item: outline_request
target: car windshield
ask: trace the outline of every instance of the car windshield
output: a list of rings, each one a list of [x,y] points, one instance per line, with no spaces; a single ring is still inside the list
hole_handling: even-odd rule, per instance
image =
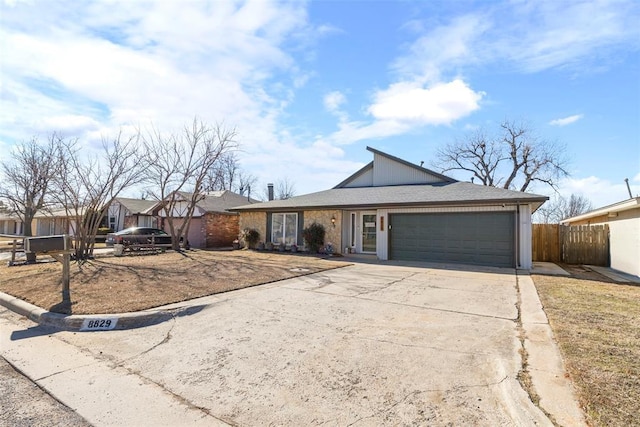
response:
[[[124,229],[114,234],[119,235],[153,235],[151,234],[158,235],[168,235],[164,230],[149,228],[145,228],[131,227],[133,228]]]

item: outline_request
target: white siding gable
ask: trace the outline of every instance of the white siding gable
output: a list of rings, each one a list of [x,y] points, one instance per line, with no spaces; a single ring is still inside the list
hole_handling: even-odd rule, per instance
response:
[[[420,184],[431,184],[444,181],[440,178],[418,168],[403,164],[387,157],[374,153],[373,181],[372,185],[376,187],[381,186],[397,185]]]
[[[370,169],[359,175],[354,176],[349,182],[344,185],[345,188],[362,187],[369,187],[373,186],[373,169]]]
[[[170,216],[178,218],[183,217],[187,214],[189,205],[187,201],[177,200],[174,207],[170,213]],[[198,217],[203,215],[202,209],[196,206],[194,210],[194,217]],[[164,218],[166,215],[164,210],[160,210],[159,215]]]
[[[456,180],[430,170],[368,147],[366,148],[374,154],[374,160],[339,184],[335,188],[378,187],[404,185],[426,185],[438,183],[447,183],[456,182]]]

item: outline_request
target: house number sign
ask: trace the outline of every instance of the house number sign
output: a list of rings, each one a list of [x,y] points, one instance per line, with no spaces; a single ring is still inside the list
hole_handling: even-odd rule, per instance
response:
[[[117,323],[118,319],[116,318],[92,318],[88,319],[84,319],[80,331],[110,330],[114,329]]]

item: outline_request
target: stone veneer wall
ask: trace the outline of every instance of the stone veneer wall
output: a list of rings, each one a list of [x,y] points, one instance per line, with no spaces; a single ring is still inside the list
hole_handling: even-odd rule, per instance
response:
[[[325,243],[332,242],[334,253],[342,253],[344,249],[342,242],[342,210],[315,210],[313,211],[304,211],[304,228],[306,228],[314,222],[321,224],[325,227],[326,232],[325,239]],[[335,228],[331,221],[331,217],[335,218]]]
[[[241,232],[245,229],[256,229],[260,235],[259,242],[266,242],[266,236],[267,216],[266,212],[240,212],[239,228],[239,232]]]
[[[238,238],[240,228],[239,227],[239,215],[235,214],[227,214],[211,213],[205,213],[203,220],[203,226],[206,238],[205,247],[225,247],[232,246],[233,241]]]

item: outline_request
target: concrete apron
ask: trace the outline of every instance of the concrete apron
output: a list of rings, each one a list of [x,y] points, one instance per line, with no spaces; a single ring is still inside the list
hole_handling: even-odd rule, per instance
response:
[[[161,425],[269,424],[302,425],[318,423],[374,425],[412,423],[416,424],[551,425],[548,419],[531,402],[516,379],[521,366],[516,319],[516,278],[511,270],[470,271],[367,265],[349,267],[197,300],[203,311],[143,329],[87,334],[56,332],[38,327],[29,329],[29,322],[5,311],[0,318],[2,355],[94,425],[150,424]]]

